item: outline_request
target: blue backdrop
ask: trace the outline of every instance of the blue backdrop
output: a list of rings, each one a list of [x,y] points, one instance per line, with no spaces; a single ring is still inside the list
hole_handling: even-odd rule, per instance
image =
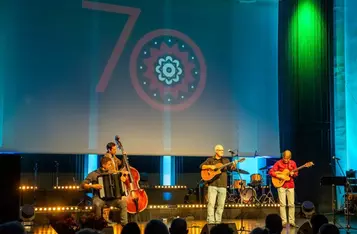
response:
[[[335,75],[334,92],[335,144],[335,154],[337,158],[342,159],[338,161],[341,166],[341,169],[336,163],[336,175],[345,175],[346,170],[357,170],[357,164],[355,163],[357,158],[357,148],[356,144],[357,136],[357,126],[356,122],[357,112],[357,23],[355,19],[355,10],[357,6],[357,2],[353,0],[335,0]],[[337,189],[340,205],[343,203],[344,187]]]

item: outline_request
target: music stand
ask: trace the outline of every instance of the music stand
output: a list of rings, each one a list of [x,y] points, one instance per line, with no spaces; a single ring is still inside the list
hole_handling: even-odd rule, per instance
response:
[[[332,195],[332,200],[333,218],[333,224],[337,226],[338,225],[339,227],[337,228],[341,229],[345,229],[347,233],[348,231],[348,227],[345,228],[340,224],[336,222],[336,202],[337,204],[335,191],[336,186],[343,186],[345,187],[347,183],[347,178],[344,176],[324,176],[326,177],[321,177],[320,181],[320,185],[323,186],[333,186],[331,187]]]

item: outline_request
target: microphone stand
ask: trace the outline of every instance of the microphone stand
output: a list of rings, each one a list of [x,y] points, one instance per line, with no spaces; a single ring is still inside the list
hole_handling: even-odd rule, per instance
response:
[[[333,157],[333,158],[337,164],[340,170],[342,176],[346,177],[345,194],[344,198],[345,202],[345,212],[344,212],[347,223],[346,226],[346,233],[349,233],[349,230],[357,230],[356,228],[352,228],[350,224],[350,202],[348,196],[350,192],[351,194],[351,189],[349,181],[347,179],[346,175],[341,166],[339,162],[340,159]]]
[[[59,163],[56,161],[54,161],[56,169],[56,185],[58,188],[59,184]]]
[[[244,210],[244,208],[242,205],[241,209],[240,220],[240,228],[236,231],[241,233],[244,232],[250,232],[250,231],[245,229],[244,222],[243,223],[245,214],[243,210]],[[242,177],[240,172],[239,171],[238,169],[237,171],[241,185],[239,191],[240,195],[239,202],[241,204],[243,204],[242,194],[244,189],[243,186],[244,186]],[[235,155],[239,157],[238,153]]]
[[[36,195],[37,181],[38,165],[37,161],[34,166],[34,188],[33,186],[34,191],[33,189],[34,195],[34,200],[33,202],[36,207]]]
[[[230,170],[229,181],[228,196],[226,200],[228,200],[228,202],[236,202],[236,197],[234,196],[236,196],[234,188],[234,183],[233,172],[231,171]],[[238,156],[238,154],[231,150],[229,150],[229,152],[231,155],[232,160],[230,161],[234,161],[234,156]],[[228,170],[227,173],[228,175]]]
[[[203,189],[204,190],[204,183],[203,179],[202,179],[197,183],[196,187],[198,188],[198,196],[200,207],[200,220],[203,220],[203,207],[205,203],[204,203],[202,198],[201,189],[202,189]],[[193,223],[191,226],[191,228],[201,228],[201,225]],[[201,185],[202,183],[202,187],[203,188],[201,188]],[[203,191],[203,196],[204,194],[204,193]]]

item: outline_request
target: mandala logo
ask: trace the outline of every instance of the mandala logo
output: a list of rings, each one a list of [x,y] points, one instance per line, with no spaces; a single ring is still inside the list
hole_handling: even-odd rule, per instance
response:
[[[206,67],[203,56],[199,48],[189,37],[182,33],[174,30],[161,29],[145,34],[136,45],[131,56],[130,63],[130,72],[133,85],[139,96],[147,103],[154,108],[160,110],[164,110],[181,111],[191,106],[200,96],[204,90],[206,79]]]

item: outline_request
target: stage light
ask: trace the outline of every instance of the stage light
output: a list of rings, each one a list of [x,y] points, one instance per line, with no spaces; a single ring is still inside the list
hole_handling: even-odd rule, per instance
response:
[[[31,205],[26,204],[20,208],[20,218],[24,221],[30,221],[34,219],[35,215],[35,210],[33,206]]]
[[[301,206],[301,211],[305,218],[310,219],[315,212],[315,208],[314,204],[310,201],[304,201]]]
[[[22,220],[22,224],[27,232],[31,232],[33,227],[33,221],[35,217],[35,210],[34,206],[28,204],[24,204],[20,209],[20,219]]]

